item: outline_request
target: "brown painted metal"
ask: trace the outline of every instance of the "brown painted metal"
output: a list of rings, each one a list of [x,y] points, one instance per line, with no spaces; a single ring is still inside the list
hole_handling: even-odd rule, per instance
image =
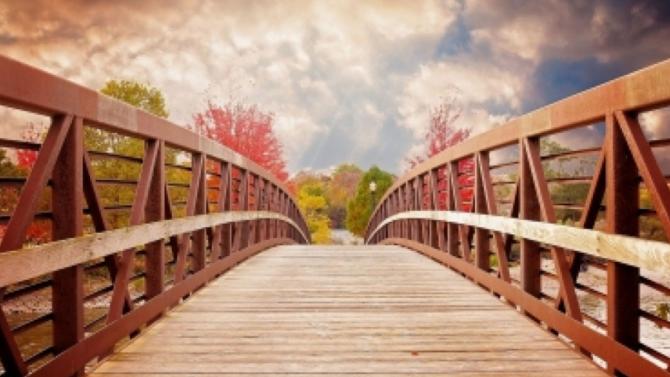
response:
[[[501,126],[467,140],[420,164],[396,181],[382,197],[369,222],[365,237],[368,243],[393,243],[409,246],[449,265],[507,300],[557,334],[568,337],[586,357],[599,356],[606,362],[610,373],[632,375],[670,375],[647,361],[649,357],[670,369],[670,357],[640,341],[640,320],[646,320],[658,325],[658,316],[640,306],[640,289],[642,284],[665,293],[668,287],[646,276],[636,267],[613,261],[598,261],[583,254],[541,242],[536,235],[533,240],[471,226],[448,222],[445,217],[399,215],[385,222],[391,216],[415,209],[410,188],[428,174],[431,212],[442,209],[434,203],[441,189],[435,172],[446,171],[447,190],[446,211],[456,212],[467,210],[464,191],[469,189],[461,179],[464,173],[458,169],[460,164],[475,157],[472,211],[483,214],[498,214],[497,204],[510,205],[506,216],[556,224],[558,211],[581,211],[573,226],[593,229],[603,213],[607,232],[623,235],[637,236],[640,216],[656,216],[666,239],[670,239],[670,190],[667,183],[669,178],[662,173],[654,147],[668,146],[668,139],[648,140],[638,121],[639,112],[670,106],[670,61],[665,61],[517,118]],[[542,142],[546,136],[599,123],[605,123],[605,139],[602,146],[541,155]],[[585,174],[575,177],[545,177],[545,165],[563,158],[585,158],[596,158],[592,175]],[[552,203],[550,185],[589,184],[584,203]],[[603,322],[581,311],[577,291],[599,298],[607,304],[607,321]],[[607,293],[576,279],[583,265],[603,269],[607,274]],[[519,251],[520,282],[506,274],[508,266],[498,266],[498,276],[489,273],[488,256],[491,251],[504,263]],[[446,236],[443,245],[432,237],[417,238],[406,224],[422,222],[431,218],[430,230],[445,227]],[[518,159],[491,166],[487,156],[516,144],[518,148]],[[640,181],[648,192],[653,208],[640,208],[639,193]],[[501,184],[515,187],[508,199],[496,199],[494,193]],[[543,292],[543,279],[551,279],[558,283],[558,294]],[[555,272],[542,270],[542,253],[549,251],[551,264]],[[607,334],[595,336],[581,319],[587,320]],[[494,181],[494,174],[508,174],[505,179]],[[473,239],[475,248],[473,258],[469,254]]]
[[[527,220],[541,220],[539,200],[535,191],[533,181],[530,165],[526,151],[526,143],[521,142],[519,146],[520,156],[520,170],[519,174],[520,178],[519,191],[520,198],[519,209],[519,218]],[[541,256],[538,242],[525,239],[521,239],[520,245],[521,285],[523,290],[534,297],[539,297],[541,290],[541,276],[540,272]]]
[[[636,217],[639,204],[639,183],[634,161],[621,130],[615,122],[613,114],[608,114],[606,121],[606,187],[606,209],[607,232],[634,236],[638,235],[638,221],[630,221]],[[631,348],[637,350],[639,342],[639,321],[638,312],[640,295],[639,290],[639,268],[610,261],[607,264],[607,332],[610,337]],[[613,372],[618,372],[616,366],[608,361],[608,371]]]
[[[57,240],[80,236],[83,234],[83,161],[83,124],[81,118],[75,118],[74,123],[70,126],[53,169],[52,180],[53,239]],[[77,265],[53,272],[52,283],[53,343],[55,353],[60,353],[75,345],[84,338],[84,294],[83,265]],[[83,376],[83,368],[74,373]]]
[[[157,145],[157,157],[151,180],[149,191],[150,197],[146,205],[145,222],[161,221],[165,219],[165,149],[164,142],[158,140]],[[165,262],[164,240],[160,240],[146,245],[145,268],[146,273],[145,284],[145,293],[148,299],[154,297],[159,294],[164,290]]]
[[[0,246],[0,252],[22,252],[28,229],[36,219],[47,219],[53,225],[52,240],[81,236],[84,231],[104,232],[112,229],[111,217],[120,209],[129,215],[128,223],[132,225],[206,213],[210,210],[225,212],[241,206],[247,209],[251,198],[254,208],[280,211],[290,217],[291,226],[281,220],[250,220],[171,235],[168,244],[173,260],[166,262],[165,243],[159,240],[116,254],[104,254],[104,261],[87,261],[40,277],[37,283],[27,282],[26,288],[0,287],[0,300],[8,288],[10,300],[44,289],[53,289],[53,312],[19,325],[10,326],[4,311],[0,310],[0,357],[4,373],[13,376],[37,375],[64,376],[80,374],[88,362],[109,352],[118,340],[134,334],[208,281],[247,257],[274,245],[296,242],[310,242],[302,236],[308,233],[305,221],[285,185],[252,161],[215,142],[197,135],[186,129],[80,86],[4,57],[0,57],[0,104],[52,117],[43,143],[3,142],[3,147],[39,150],[36,162],[25,179],[9,182],[21,187],[13,213],[6,216],[7,225]],[[145,145],[144,157],[115,154],[105,150],[84,150],[84,129],[100,129],[130,137]],[[34,355],[21,354],[23,345],[17,343],[16,336],[50,321],[53,326],[53,343]],[[100,159],[110,159],[131,164],[142,164],[139,179],[106,177],[97,180],[94,172]],[[101,185],[136,186],[132,206],[103,204]],[[106,322],[103,317],[84,324],[84,304],[110,293],[111,297]],[[219,195],[216,206],[210,206],[207,188],[208,176],[206,166],[220,166]],[[241,225],[252,225],[256,231],[253,238],[247,236],[242,247],[235,255],[230,254],[233,228],[239,232]],[[93,270],[108,268],[111,284],[83,294]],[[193,155],[191,168],[165,161],[168,148],[182,155]],[[167,168],[191,173],[191,185],[167,181]],[[131,300],[129,285],[141,279],[146,283],[144,294]],[[172,187],[181,187],[189,192],[185,203],[170,197]],[[47,216],[39,206],[49,189],[51,196]],[[239,173],[243,182],[238,186],[233,179],[233,172]],[[177,272],[171,281],[169,266]],[[254,193],[243,186],[253,184]],[[89,215],[91,228],[83,221]],[[84,329],[92,334],[84,337]]]

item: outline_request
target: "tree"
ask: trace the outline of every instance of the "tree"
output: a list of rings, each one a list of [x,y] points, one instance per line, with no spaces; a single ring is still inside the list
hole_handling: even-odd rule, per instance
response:
[[[0,177],[25,177],[29,172],[32,167],[36,153],[18,153],[21,152],[35,152],[31,150],[17,150],[17,158],[19,162],[16,166],[7,156],[5,149],[0,149]],[[39,218],[31,223],[26,232],[26,240],[31,243],[40,243],[47,242],[50,238],[50,225],[48,221]],[[20,187],[2,185],[0,188],[0,211],[3,213],[11,213],[15,208],[18,202]],[[48,197],[41,197],[38,206],[40,210],[48,208]],[[4,237],[6,225],[0,225],[0,239]]]
[[[363,175],[363,171],[357,166],[353,164],[342,164],[334,170],[326,191],[326,196],[329,203],[328,214],[333,228],[343,228],[345,224],[347,205],[350,199],[354,197],[358,185]]]
[[[228,104],[221,106],[209,101],[204,112],[193,114],[193,120],[194,124],[190,127],[199,133],[214,140],[251,159],[274,174],[280,181],[285,181],[288,177],[286,170],[286,163],[283,157],[283,148],[274,132],[274,115],[260,110],[255,106],[248,106],[240,104]]]
[[[108,80],[104,86],[100,90],[100,92],[114,98],[146,111],[162,118],[167,118],[169,114],[166,108],[165,99],[160,90],[150,85],[128,80]]]
[[[455,97],[453,97],[438,106],[430,110],[430,124],[428,129],[425,134],[426,151],[424,155],[416,155],[408,159],[409,166],[412,168],[425,160],[434,156],[448,148],[459,143],[468,138],[470,134],[470,130],[466,129],[459,129],[455,127],[456,121],[460,118],[461,112],[460,106],[457,103]]]
[[[328,205],[325,196],[325,185],[322,181],[316,180],[306,181],[307,182],[300,186],[298,194],[298,205],[303,213],[313,242],[317,244],[324,244],[330,242],[330,232],[329,221],[326,213]]]
[[[148,84],[129,80],[108,80],[99,92],[162,118],[166,118],[169,114],[166,107],[166,101],[160,90]],[[84,144],[87,150],[95,151],[136,158],[142,158],[144,153],[144,144],[143,140],[96,128],[86,127]],[[135,181],[139,178],[141,164],[123,159],[111,158],[94,158],[91,163],[97,179],[107,179]],[[127,185],[103,185],[98,188],[102,202],[106,206],[115,206],[120,208],[132,204],[135,193],[135,187]],[[121,210],[108,211],[108,221],[114,228],[128,225],[129,217],[129,211]],[[179,169],[167,168],[166,173],[167,181],[173,183],[189,183],[188,172]],[[170,187],[172,202],[184,202],[186,195],[186,189]],[[166,162],[174,164],[177,160],[179,152],[167,148],[166,155]]]
[[[356,190],[356,194],[352,200],[347,204],[346,226],[349,231],[356,235],[363,236],[369,219],[375,207],[385,192],[392,184],[394,180],[393,175],[380,169],[376,166],[373,166],[365,173],[359,182]]]
[[[468,138],[471,130],[455,128],[455,124],[460,117],[462,112],[457,100],[457,96],[452,96],[436,107],[430,110],[430,124],[425,136],[425,153],[408,159],[410,169],[424,161],[459,143]],[[472,187],[474,182],[474,162],[472,158],[466,158],[458,162],[458,174],[459,192],[463,205],[462,210],[469,211],[471,206],[473,195]],[[444,207],[447,200],[448,185],[446,182],[442,184],[440,196],[438,199]],[[446,174],[444,167],[438,173],[441,177]],[[427,193],[422,200],[426,201],[430,200]]]

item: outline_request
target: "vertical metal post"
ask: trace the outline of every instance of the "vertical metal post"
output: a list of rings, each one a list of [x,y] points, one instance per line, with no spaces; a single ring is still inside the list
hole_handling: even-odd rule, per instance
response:
[[[146,206],[145,213],[146,222],[160,221],[165,219],[165,153],[163,141],[158,141],[158,152],[149,190],[149,199]],[[161,239],[146,245],[145,269],[146,273],[146,293],[147,299],[154,297],[164,291],[165,262],[164,241]]]
[[[230,211],[232,203],[232,176],[231,178],[232,167],[229,162],[221,162],[221,177],[220,188],[223,192],[221,196],[221,202],[219,206],[219,211],[222,212]],[[232,224],[223,224],[221,231],[222,234],[221,239],[221,254],[223,258],[230,254],[232,245]]]
[[[197,194],[194,215],[201,215],[207,213],[207,188],[206,171],[207,159],[205,154],[200,153],[194,154],[193,158],[199,160],[199,163],[193,163],[193,169],[199,169],[199,180],[197,186]],[[192,256],[193,254],[192,266],[194,271],[202,270],[206,264],[206,229],[200,229],[193,232],[192,237]]]
[[[620,128],[616,123],[612,114],[608,114],[606,118],[607,133],[606,138],[607,147],[606,152],[606,230],[610,233],[638,236],[639,179],[637,167]],[[639,268],[612,261],[607,261],[607,335],[634,350],[639,350],[640,323],[639,316],[640,286],[640,277]],[[610,373],[617,373],[612,367],[608,367]]]
[[[490,232],[486,229],[477,227],[479,228],[475,228],[475,262],[476,266],[483,270],[488,271],[490,270],[490,262],[489,258],[490,254],[490,241],[489,243]],[[474,208],[474,212],[483,214],[487,213],[487,206],[483,181],[480,158],[475,155],[475,169]],[[488,152],[480,152],[483,154]]]
[[[529,220],[540,220],[540,208],[539,203],[535,189],[530,165],[523,140],[520,140],[519,147],[520,203],[520,209],[519,218]],[[525,239],[520,239],[521,281],[521,285],[523,290],[536,297],[540,297],[541,287],[541,281],[540,268],[541,259],[539,243]],[[528,139],[528,143],[539,143],[538,138]]]
[[[77,117],[68,132],[54,168],[52,176],[52,183],[53,239],[57,240],[80,236],[83,232],[83,123],[82,119]],[[84,338],[84,306],[83,265],[76,265],[53,273],[52,295],[53,315],[53,341],[55,352],[61,353]],[[84,370],[80,370],[76,375],[83,375]]]

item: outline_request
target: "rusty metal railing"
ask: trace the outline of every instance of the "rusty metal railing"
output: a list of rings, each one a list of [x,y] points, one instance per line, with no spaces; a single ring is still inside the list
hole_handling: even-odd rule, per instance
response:
[[[529,316],[612,373],[634,376],[670,376],[670,322],[667,317],[670,306],[670,191],[668,187],[670,132],[670,61],[666,61],[573,96],[518,118],[448,149],[411,170],[388,190],[373,213],[366,232],[366,242],[402,245],[420,252],[456,270]]]
[[[0,57],[0,110],[6,111],[3,121],[10,122],[11,115],[44,121],[46,137],[29,140],[11,134],[16,120],[0,133],[0,195],[2,239],[0,243],[0,354],[5,376],[62,376],[82,374],[87,364],[109,353],[118,342],[137,335],[146,326],[210,280],[257,252],[279,244],[310,242],[305,221],[286,187],[255,163],[210,140],[201,137],[183,128],[83,87],[4,57]],[[34,153],[35,160],[21,169],[15,167],[11,157]],[[116,148],[120,142],[133,148]]]

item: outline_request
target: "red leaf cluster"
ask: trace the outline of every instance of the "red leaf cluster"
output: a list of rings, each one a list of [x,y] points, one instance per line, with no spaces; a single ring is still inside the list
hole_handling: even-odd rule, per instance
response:
[[[470,130],[457,128],[453,125],[460,117],[461,113],[460,109],[453,100],[446,102],[432,110],[430,114],[430,126],[425,135],[425,140],[427,147],[425,156],[415,156],[408,160],[411,169],[422,162],[463,141],[470,135]],[[459,194],[464,207],[460,210],[466,211],[470,211],[473,194],[474,172],[474,162],[472,158],[466,158],[458,162],[458,174]],[[445,209],[448,198],[448,184],[445,179],[446,175],[443,168],[439,170],[439,185],[440,194],[438,198],[440,209]],[[429,200],[428,193],[424,197],[425,201]]]
[[[286,163],[283,157],[283,149],[273,130],[274,114],[261,112],[256,106],[245,106],[240,104],[220,106],[209,101],[205,112],[194,114],[194,123],[192,127],[195,131],[220,143],[247,157],[273,173],[279,180],[284,181],[289,177],[286,169]]]

